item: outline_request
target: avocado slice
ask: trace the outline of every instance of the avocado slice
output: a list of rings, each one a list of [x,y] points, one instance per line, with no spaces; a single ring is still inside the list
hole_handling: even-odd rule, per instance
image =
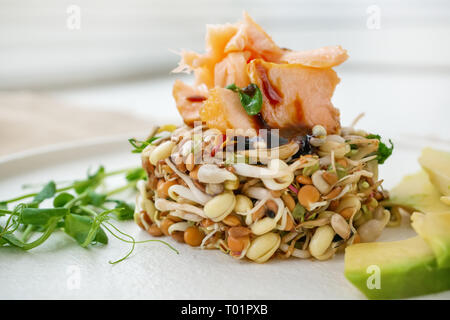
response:
[[[397,299],[439,292],[450,289],[450,268],[439,268],[434,254],[430,247],[420,236],[408,239],[392,242],[385,242],[363,243],[352,245],[345,249],[345,277],[370,299]],[[375,278],[379,274],[379,287]]]
[[[419,162],[424,170],[428,173],[431,183],[445,196],[450,196],[450,153],[438,150],[433,149],[428,147],[423,149],[420,157]]]
[[[424,214],[416,212],[411,216],[412,226],[417,233],[425,240],[435,254],[439,268],[450,268],[450,211],[446,213],[428,213]]]
[[[397,186],[390,190],[390,198],[385,205],[399,205],[407,207],[417,211],[426,212],[450,212],[450,205],[446,205],[440,200],[441,196],[440,192],[434,187],[425,171],[421,171],[416,174],[405,176]]]

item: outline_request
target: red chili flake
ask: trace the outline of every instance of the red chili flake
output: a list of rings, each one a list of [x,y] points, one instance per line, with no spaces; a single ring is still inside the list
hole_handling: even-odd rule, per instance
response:
[[[221,137],[221,138],[216,146],[215,145],[211,151],[211,157],[214,157],[218,150],[223,148],[226,145],[223,143],[227,141],[227,137],[226,134],[222,134]]]
[[[190,96],[185,99],[191,102],[201,102],[207,99],[206,97],[198,95],[194,96]]]
[[[290,185],[287,187],[293,192],[296,194],[298,194],[298,190],[294,187],[296,186]]]
[[[256,64],[256,69],[261,79],[264,94],[268,99],[271,105],[275,105],[279,104],[282,100],[282,98],[280,95],[272,85],[268,77],[266,69],[260,64]]]
[[[220,145],[216,145],[211,151],[211,157],[214,157],[216,153],[220,147]]]

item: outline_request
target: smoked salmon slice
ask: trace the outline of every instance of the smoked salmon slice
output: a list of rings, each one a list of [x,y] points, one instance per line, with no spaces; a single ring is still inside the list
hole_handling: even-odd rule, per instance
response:
[[[192,51],[182,51],[179,66],[172,72],[189,72],[193,70],[196,80],[196,84],[204,84],[209,88],[216,86],[215,79],[217,74],[215,71],[215,66],[225,59],[229,53],[246,51],[247,61],[252,59],[259,58],[269,61],[279,61],[283,55],[284,51],[276,45],[270,37],[264,31],[248,14],[244,12],[244,20],[236,24],[212,25],[207,25],[206,41],[205,42],[206,51],[203,55]],[[217,82],[221,82],[224,79],[218,79]]]
[[[329,46],[312,50],[304,51],[294,51],[286,50],[279,61],[294,64],[300,64],[304,66],[310,67],[321,68],[330,68],[339,65],[345,61],[348,57],[347,51],[340,46]]]
[[[308,133],[314,125],[323,125],[329,134],[337,133],[340,129],[339,112],[330,102],[335,88],[340,80],[332,69],[321,69],[304,66],[300,64],[277,64],[257,59],[248,63],[248,70],[251,81],[258,85],[263,95],[263,102],[261,113],[264,122],[272,128],[278,128],[283,136]]]
[[[226,56],[225,48],[232,37],[237,33],[238,29],[237,25],[227,24],[223,25],[207,25],[206,42],[205,40],[206,54],[201,54],[190,51],[181,51],[181,60],[178,67],[172,72],[189,72],[193,70],[196,80],[196,85],[203,84],[210,88],[214,88],[214,83],[215,65],[224,59]]]
[[[188,125],[192,126],[195,121],[201,121],[199,113],[204,101],[208,98],[208,91],[200,86],[195,88],[186,84],[180,80],[176,80],[174,84],[172,93],[176,103],[177,108],[185,123]]]
[[[210,90],[209,98],[204,103],[200,111],[201,120],[210,128],[214,128],[219,130],[225,134],[227,129],[258,130],[261,126],[258,117],[254,116],[249,116],[245,111],[241,104],[238,94],[228,89],[222,88],[215,88]]]
[[[231,39],[225,48],[227,52],[234,51],[242,51],[246,50],[252,52],[252,59],[259,58],[269,61],[277,62],[283,54],[283,50],[277,46],[270,36],[244,11],[243,20],[239,25],[239,29],[235,36]]]
[[[234,84],[240,87],[245,87],[250,84],[250,80],[246,70],[247,66],[247,61],[250,56],[250,52],[232,52],[227,55],[222,61],[215,65],[215,72],[214,77],[215,87],[226,87],[227,85]]]
[[[195,86],[191,87],[179,81],[174,83],[173,93],[178,109],[186,124],[192,125],[194,121],[202,120],[209,128],[216,128],[223,132],[227,129],[256,129],[262,126],[280,129],[280,133],[286,137],[308,133],[317,124],[323,125],[329,134],[338,133],[340,129],[339,111],[330,102],[339,79],[332,68],[341,64],[348,58],[347,51],[340,46],[331,46],[305,51],[294,51],[280,48],[272,39],[245,11],[242,20],[236,24],[208,25],[205,44],[206,52],[202,54],[191,51],[182,51],[180,64],[173,72],[195,72]],[[256,84],[263,94],[263,102],[260,115],[250,117],[240,103],[238,93],[224,88],[231,84],[243,88],[252,83]]]

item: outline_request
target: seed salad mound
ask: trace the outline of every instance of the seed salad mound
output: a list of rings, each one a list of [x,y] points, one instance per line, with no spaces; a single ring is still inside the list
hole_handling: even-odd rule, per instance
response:
[[[173,93],[177,107],[185,123],[181,126],[169,125],[153,128],[146,141],[131,141],[140,155],[148,178],[138,183],[139,193],[134,217],[137,224],[154,236],[166,235],[195,247],[207,249],[219,249],[237,259],[247,258],[261,264],[274,256],[327,260],[349,245],[362,241],[367,242],[376,240],[386,226],[398,225],[400,218],[379,203],[389,197],[378,176],[378,168],[392,152],[392,148],[385,145],[379,136],[349,127],[341,127],[338,110],[331,104],[331,97],[339,79],[332,68],[347,59],[347,52],[340,47],[326,47],[309,51],[295,51],[279,48],[265,32],[245,13],[243,21],[233,24],[208,26],[205,55],[183,50],[180,65],[175,71],[195,72],[195,84],[191,86],[178,80],[174,84]]]

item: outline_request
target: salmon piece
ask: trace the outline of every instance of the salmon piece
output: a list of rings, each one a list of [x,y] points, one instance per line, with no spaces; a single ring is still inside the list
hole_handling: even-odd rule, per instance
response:
[[[323,125],[329,134],[337,133],[340,129],[339,112],[330,102],[335,88],[340,80],[332,69],[322,69],[307,67],[300,64],[277,64],[255,59],[248,64],[248,70],[251,81],[258,85],[263,95],[263,105],[261,111],[262,117],[266,124],[273,128],[279,128],[282,135],[287,136],[309,133],[314,125]]]
[[[229,23],[222,25],[207,25],[206,46],[207,56],[213,60],[220,61],[226,54],[225,49],[227,45],[232,38],[238,32],[239,26],[235,24],[230,24]]]
[[[171,71],[174,73],[185,73],[189,74],[194,68],[195,62],[201,57],[198,53],[191,51],[186,50],[182,50],[179,54],[181,58],[176,68]]]
[[[247,52],[246,62],[252,59],[258,58],[262,58],[268,61],[278,61],[284,53],[273,41],[256,22],[253,21],[245,12],[243,21],[236,24],[212,25],[208,25],[205,44],[206,46],[206,54],[200,54],[190,51],[181,51],[181,60],[178,66],[173,72],[189,72],[193,70],[196,80],[196,85],[204,84],[209,88],[217,86],[216,82],[221,83],[228,78],[230,67],[237,64],[237,58],[232,58],[234,61],[227,60],[230,53],[240,52],[241,53]],[[236,79],[243,79],[245,68]],[[221,64],[225,59],[225,62],[220,66],[216,68],[216,64]]]
[[[283,54],[283,50],[277,46],[270,36],[244,11],[243,18],[243,22],[240,23],[239,29],[235,36],[231,39],[225,48],[226,52],[247,50],[253,53],[251,59],[261,58],[267,61],[278,61]]]
[[[175,83],[173,93],[179,110],[185,122],[189,124],[201,119],[211,128],[216,128],[224,132],[228,128],[234,129],[239,128],[245,129],[261,127],[261,119],[270,127],[281,129],[283,136],[308,133],[316,123],[323,125],[330,134],[340,132],[339,112],[330,102],[339,78],[331,68],[340,64],[348,58],[346,50],[339,46],[331,46],[308,51],[292,51],[279,48],[270,37],[248,14],[244,13],[243,20],[237,24],[208,25],[206,37],[206,53],[200,54],[190,51],[182,51],[182,58],[175,72],[194,72],[197,89],[181,83]],[[263,104],[260,116],[248,116],[240,103],[238,94],[223,88],[233,83],[242,88],[251,83],[256,83],[263,93]],[[210,90],[210,95],[204,92],[197,92],[201,85]],[[209,98],[203,102],[199,96]]]
[[[195,121],[201,121],[199,113],[204,101],[208,98],[208,93],[206,89],[199,88],[195,88],[186,84],[180,80],[176,80],[173,87],[172,93],[176,103],[177,108],[185,123],[188,125],[192,126]]]
[[[203,84],[210,88],[214,87],[214,83],[215,65],[221,61],[226,57],[225,48],[230,39],[237,33],[238,29],[237,25],[227,24],[222,25],[208,25],[205,43],[206,49],[206,54],[200,54],[190,51],[181,51],[181,60],[179,63],[177,68],[172,71],[175,72],[189,72],[193,70],[196,80],[197,85]]]
[[[245,87],[250,84],[250,80],[247,73],[247,60],[250,56],[250,52],[232,52],[227,55],[222,61],[215,65],[215,72],[214,79],[215,87],[226,87],[226,86],[234,83],[239,87]]]
[[[238,94],[228,89],[222,88],[215,88],[210,90],[208,99],[203,104],[203,106],[200,111],[200,118],[210,128],[214,128],[219,130],[225,134],[227,129],[241,129],[246,130],[253,129],[258,130],[260,127],[259,119],[255,116],[249,116],[241,104]]]
[[[348,56],[347,51],[340,46],[329,46],[307,51],[291,51],[285,50],[285,52],[280,59],[280,62],[284,62],[294,64],[300,64],[304,66],[318,68],[330,68],[339,65],[347,60]]]
[[[195,60],[194,67],[198,66],[198,69],[194,70],[197,84],[205,84],[209,88],[215,87],[214,86],[215,66],[226,57],[225,48],[230,39],[236,34],[238,30],[237,26],[230,24],[226,24],[222,25],[207,25],[206,46],[206,53]]]

